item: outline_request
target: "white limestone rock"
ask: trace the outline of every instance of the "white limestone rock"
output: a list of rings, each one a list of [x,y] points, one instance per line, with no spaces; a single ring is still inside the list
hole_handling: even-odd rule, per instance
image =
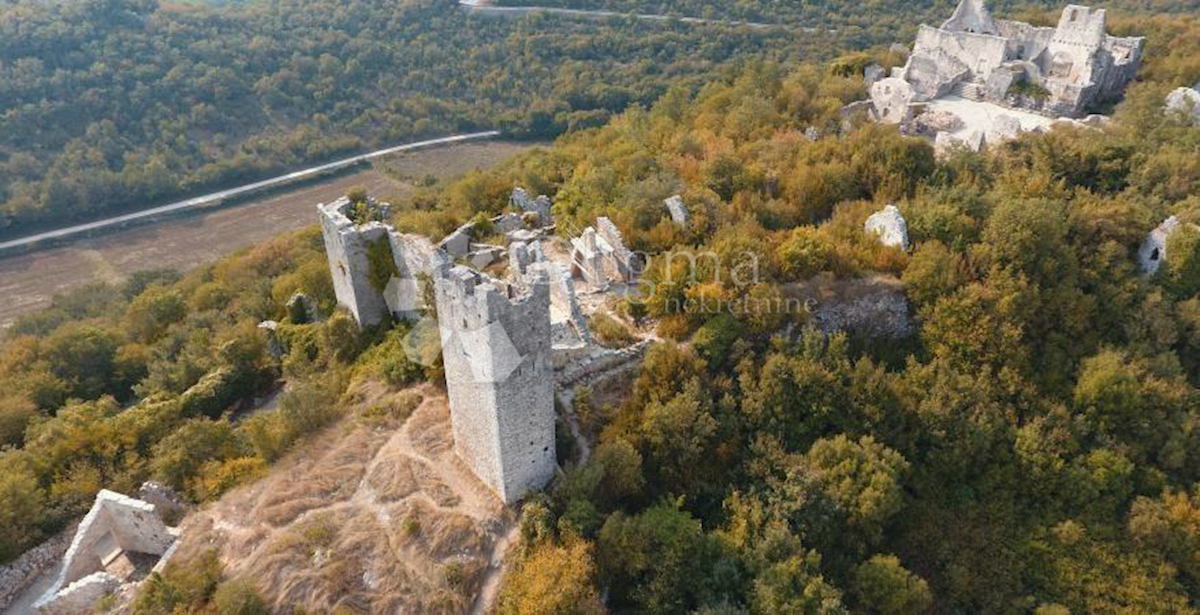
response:
[[[1022,131],[1022,126],[1020,120],[1010,115],[1002,114],[994,117],[992,127],[988,135],[988,140],[992,142],[999,142],[1016,138]]]
[[[1184,115],[1190,118],[1193,124],[1200,124],[1200,91],[1192,88],[1180,87],[1169,94],[1166,100],[1166,107],[1169,111]]]
[[[864,228],[867,233],[877,236],[885,246],[896,247],[906,252],[910,249],[906,222],[898,208],[893,205],[888,205],[882,210],[871,215],[867,220]]]
[[[965,125],[961,117],[948,110],[932,110],[923,113],[914,120],[917,125],[922,129],[935,134],[945,132],[953,133],[962,129]]]
[[[1175,216],[1171,216],[1150,233],[1141,245],[1138,254],[1139,266],[1143,274],[1148,276],[1156,273],[1167,258],[1167,244],[1170,237],[1180,226],[1180,220]]]

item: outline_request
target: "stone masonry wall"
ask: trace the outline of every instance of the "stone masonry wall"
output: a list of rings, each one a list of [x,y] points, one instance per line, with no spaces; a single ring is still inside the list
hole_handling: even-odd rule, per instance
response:
[[[521,291],[462,266],[443,270],[437,276],[435,287],[444,361],[456,450],[465,463],[507,504],[517,501],[530,490],[542,487],[553,477],[556,467],[553,392],[554,378],[551,354],[549,274],[542,263],[534,263]]]
[[[61,561],[75,533],[77,525],[73,523],[63,531],[23,554],[17,559],[0,567],[0,612],[5,609],[28,587],[41,575],[46,573]]]

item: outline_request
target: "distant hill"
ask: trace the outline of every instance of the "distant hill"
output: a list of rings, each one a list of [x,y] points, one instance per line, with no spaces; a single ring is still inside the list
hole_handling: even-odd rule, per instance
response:
[[[796,41],[786,33],[673,24],[559,20],[542,15],[519,19],[497,19],[470,15],[451,0],[389,1],[278,0],[243,4],[160,3],[153,0],[85,0],[78,2],[18,2],[0,5],[0,235],[23,234],[34,227],[91,217],[113,209],[142,208],[174,197],[245,182],[351,152],[470,129],[499,127],[516,136],[549,136],[571,127],[598,125],[630,104],[649,104],[676,78],[700,83],[743,57],[764,55],[781,61],[831,52],[827,40]]]

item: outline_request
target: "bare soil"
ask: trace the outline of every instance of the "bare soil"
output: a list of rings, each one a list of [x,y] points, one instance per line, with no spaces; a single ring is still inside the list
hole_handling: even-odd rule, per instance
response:
[[[191,269],[279,234],[316,223],[315,205],[343,196],[350,187],[361,185],[380,197],[401,196],[412,191],[416,182],[429,175],[443,180],[475,169],[488,167],[539,144],[493,141],[461,144],[400,154],[379,163],[388,173],[373,168],[253,200],[240,205],[113,232],[54,248],[0,259],[0,331],[8,327],[18,316],[47,306],[54,295],[94,281],[119,282],[135,271],[160,268]]]

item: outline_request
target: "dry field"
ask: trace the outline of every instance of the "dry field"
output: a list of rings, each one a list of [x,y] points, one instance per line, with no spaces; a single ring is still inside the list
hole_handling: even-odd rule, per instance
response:
[[[94,281],[118,282],[135,271],[165,267],[184,270],[206,263],[286,231],[316,224],[315,204],[342,196],[351,186],[362,185],[377,195],[401,195],[413,189],[410,182],[394,180],[375,170],[367,170],[249,201],[234,207],[191,215],[123,230],[32,253],[0,259],[0,331],[9,326],[19,315],[47,306],[54,295]],[[535,144],[493,141],[455,145],[397,155],[380,162],[395,174],[417,181],[429,174],[443,180],[477,168],[486,168]]]

